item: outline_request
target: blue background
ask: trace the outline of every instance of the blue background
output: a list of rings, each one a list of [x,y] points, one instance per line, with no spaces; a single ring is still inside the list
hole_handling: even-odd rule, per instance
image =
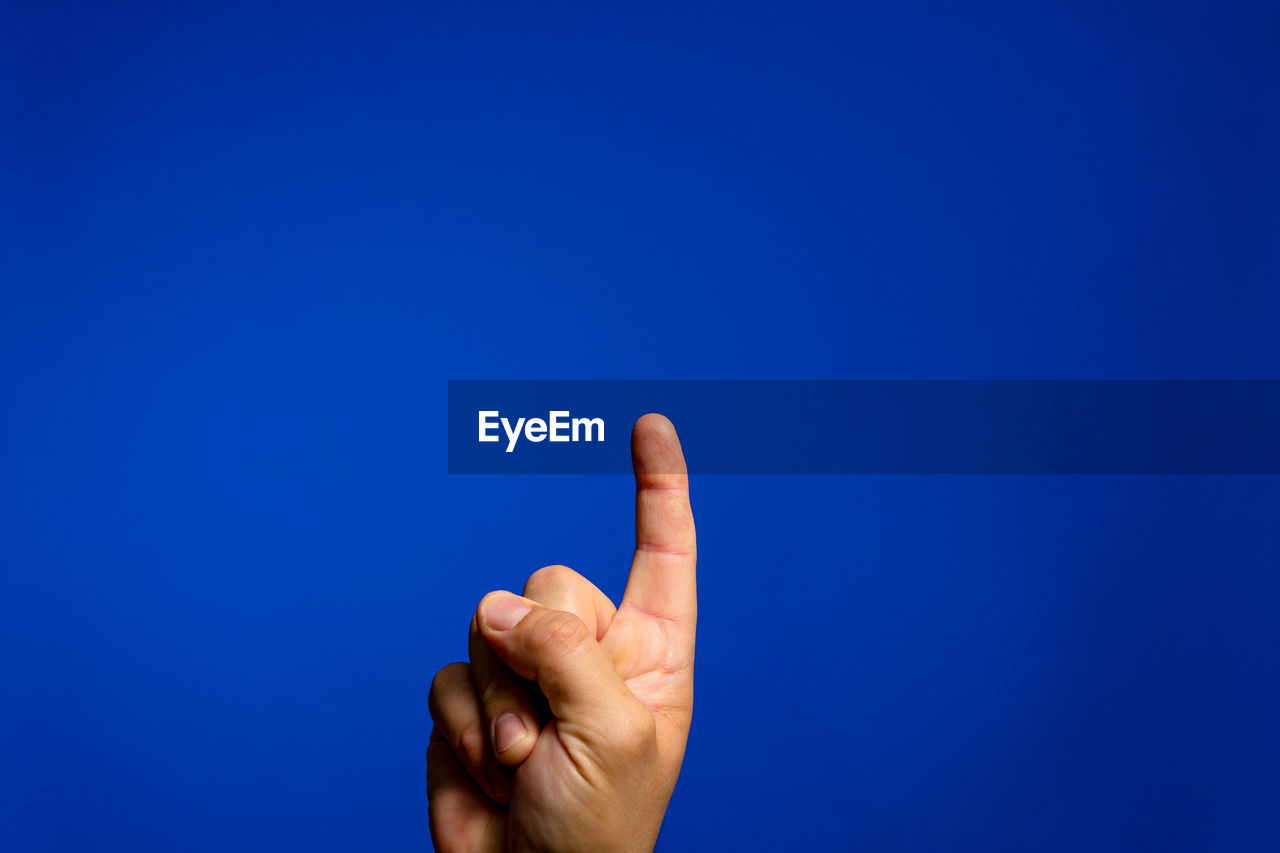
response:
[[[427,846],[423,787],[427,684],[437,667],[465,656],[466,620],[485,590],[517,587],[539,565],[564,561],[619,595],[630,556],[632,488],[625,476],[449,477],[444,471],[447,378],[1280,378],[1280,13],[1271,2],[1073,3],[821,5],[419,6],[6,4],[4,18],[0,474],[1,845],[7,850],[418,850]],[[1265,850],[1280,846],[1280,484],[1275,477],[705,476],[692,484],[701,550],[697,712],[685,768],[664,828],[663,849]]]

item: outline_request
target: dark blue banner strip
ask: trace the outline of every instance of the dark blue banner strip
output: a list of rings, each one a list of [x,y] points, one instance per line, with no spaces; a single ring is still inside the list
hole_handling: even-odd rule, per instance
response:
[[[640,414],[659,411],[676,424],[691,472],[714,474],[1104,474],[1201,474],[1280,473],[1280,381],[612,381],[467,381],[449,381],[448,463],[451,474],[629,473],[629,431]]]

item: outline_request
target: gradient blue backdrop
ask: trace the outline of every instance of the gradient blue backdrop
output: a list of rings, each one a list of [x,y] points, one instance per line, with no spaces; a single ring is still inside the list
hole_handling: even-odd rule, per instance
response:
[[[1280,378],[1280,12],[1272,2],[1073,2],[981,4],[571,6],[11,3],[4,5],[0,347],[0,701],[0,846],[9,851],[420,850],[427,846],[423,787],[427,684],[439,665],[465,656],[465,624],[478,597],[552,561],[571,564],[617,595],[629,561],[632,489],[625,477],[448,477],[445,472],[446,378]],[[702,553],[697,719],[661,849],[1078,850],[1260,851],[1280,847],[1280,480],[1273,477],[703,477],[692,485]]]

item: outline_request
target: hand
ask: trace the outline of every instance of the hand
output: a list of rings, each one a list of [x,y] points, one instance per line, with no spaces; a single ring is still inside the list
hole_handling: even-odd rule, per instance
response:
[[[636,485],[636,548],[625,593],[618,607],[584,577],[563,566],[544,567],[529,578],[522,596],[494,591],[483,598],[471,623],[470,664],[453,663],[440,670],[433,683],[429,702],[434,725],[427,753],[429,814],[433,842],[442,853],[504,850],[631,851],[652,850],[681,765],[691,719],[696,608],[696,547],[686,468],[675,430],[666,418],[651,413],[638,420],[631,437]]]

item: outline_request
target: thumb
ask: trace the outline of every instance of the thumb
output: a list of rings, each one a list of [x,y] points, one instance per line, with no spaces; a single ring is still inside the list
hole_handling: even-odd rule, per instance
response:
[[[589,728],[607,732],[611,726],[635,721],[638,712],[647,712],[626,686],[597,642],[593,633],[577,615],[544,607],[528,599],[503,591],[489,593],[480,603],[477,614],[477,623],[486,642],[511,669],[521,676],[537,683],[557,719],[566,723],[592,723]]]

